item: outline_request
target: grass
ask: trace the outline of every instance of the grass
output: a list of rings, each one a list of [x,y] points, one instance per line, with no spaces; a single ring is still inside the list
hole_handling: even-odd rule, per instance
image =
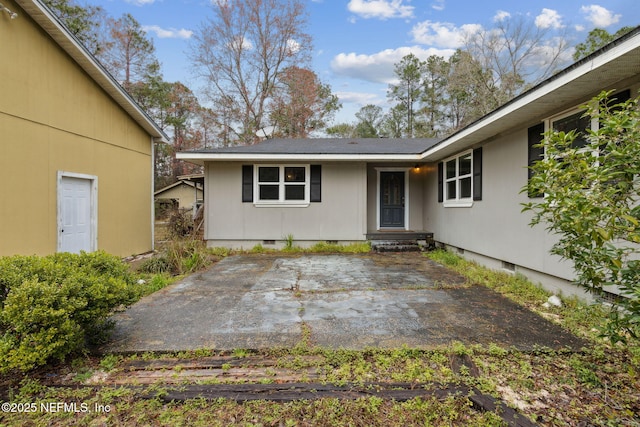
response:
[[[524,306],[535,312],[542,313],[548,319],[560,322],[567,329],[579,336],[598,340],[598,336],[594,332],[594,328],[599,330],[604,329],[608,312],[605,306],[598,304],[586,304],[576,297],[562,297],[562,307],[552,307],[542,310],[542,306],[552,294],[539,285],[533,284],[520,274],[511,274],[506,272],[488,269],[474,262],[468,261],[448,251],[438,250],[428,254],[429,258],[444,265],[466,277],[470,284],[481,284],[502,294],[519,304]]]
[[[73,385],[87,380],[93,371],[124,372],[128,360],[151,360],[170,357],[186,360],[177,364],[182,375],[186,372],[187,361],[216,355],[237,358],[249,370],[256,368],[250,361],[262,358],[276,362],[264,371],[273,374],[279,369],[287,369],[302,382],[310,371],[319,376],[315,381],[337,384],[366,384],[378,382],[409,382],[434,387],[438,384],[453,383],[475,388],[502,400],[540,426],[598,425],[607,426],[640,426],[640,344],[613,346],[598,336],[598,329],[604,321],[605,310],[597,305],[588,305],[574,299],[563,298],[563,307],[542,307],[549,294],[520,276],[490,270],[446,252],[436,251],[427,256],[464,275],[470,283],[487,286],[555,321],[588,341],[590,345],[579,352],[557,351],[541,348],[527,353],[493,344],[485,346],[456,343],[431,349],[402,347],[393,349],[337,350],[314,347],[311,338],[313,331],[305,323],[300,343],[293,348],[273,348],[258,352],[242,349],[222,354],[208,349],[168,354],[145,353],[126,356],[107,355],[99,359],[87,357],[51,369],[56,375],[68,377]],[[41,403],[46,402],[76,402],[104,409],[78,413],[60,412],[6,412],[0,415],[0,424],[9,426],[30,425],[95,425],[292,426],[302,425],[401,426],[411,425],[458,426],[498,426],[503,424],[497,413],[476,411],[465,396],[455,395],[444,399],[416,398],[403,403],[374,397],[354,400],[326,399],[280,403],[265,401],[238,403],[223,399],[208,401],[201,399],[167,403],[156,397],[143,399],[132,390],[104,384],[103,389],[47,387],[47,373],[33,373],[13,384],[11,402]],[[452,362],[457,356],[471,360],[478,374],[466,365],[454,370]],[[147,387],[147,392],[162,395],[168,386],[159,379],[157,384]],[[279,377],[273,376],[255,382],[280,382]],[[225,378],[216,382],[247,382]],[[168,379],[178,372],[169,370],[165,373]],[[226,363],[223,368],[229,370],[232,366]]]

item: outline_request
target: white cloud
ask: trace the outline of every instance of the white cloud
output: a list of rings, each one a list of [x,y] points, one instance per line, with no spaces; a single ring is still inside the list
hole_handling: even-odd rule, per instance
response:
[[[146,32],[154,32],[158,38],[170,38],[189,39],[193,35],[193,31],[184,29],[173,29],[175,28],[164,29],[159,26],[155,25],[151,25],[147,26],[143,26],[142,29]],[[147,2],[150,0],[146,0]]]
[[[387,49],[371,55],[351,53],[342,53],[335,56],[331,63],[331,67],[332,71],[339,75],[358,79],[376,83],[382,83],[387,84],[395,82],[394,65],[399,62],[405,56],[412,53],[421,60],[425,60],[432,55],[436,55],[448,58],[455,52],[455,49],[441,49],[431,48],[425,49],[418,46],[412,47],[402,47],[395,49]]]
[[[462,46],[466,37],[471,34],[475,34],[483,28],[478,24],[467,24],[457,27],[451,23],[443,23],[437,22],[425,21],[415,25],[411,31],[414,41],[421,44],[443,48],[455,49]]]
[[[395,18],[408,18],[413,17],[414,6],[403,5],[403,0],[350,0],[347,6],[349,11],[365,19],[372,18],[384,19]]]
[[[351,92],[339,91],[334,94],[339,97],[340,102],[345,103],[352,103],[357,104],[362,106],[370,104],[378,105],[385,101],[381,100],[377,94],[358,92]]]
[[[152,4],[157,0],[124,0],[128,3],[138,6],[142,6],[150,4]]]
[[[621,16],[620,14],[615,14],[601,6],[597,5],[591,5],[587,6],[581,6],[581,12],[587,15],[586,19],[592,23],[595,27],[600,28],[604,28],[616,23],[620,20]]]
[[[501,22],[510,17],[511,17],[511,14],[510,13],[505,11],[499,10],[493,18],[493,21],[496,22]]]
[[[556,11],[551,9],[543,8],[541,14],[535,18],[535,25],[539,28],[545,29],[549,28],[558,29],[563,28],[562,19],[561,15]]]
[[[289,50],[290,51],[294,53],[299,51],[301,46],[300,47],[300,43],[293,39],[289,39],[288,41],[287,39],[287,47]]]
[[[436,0],[431,4],[432,9],[439,11],[441,11],[445,9],[445,0]]]

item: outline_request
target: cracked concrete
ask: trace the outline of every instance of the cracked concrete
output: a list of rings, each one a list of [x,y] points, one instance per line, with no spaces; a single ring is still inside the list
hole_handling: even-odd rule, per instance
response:
[[[125,311],[114,315],[116,326],[112,341],[103,349],[110,352],[173,351],[206,348],[225,350],[239,348],[254,349],[297,345],[303,338],[303,328],[310,330],[310,344],[333,348],[397,347],[402,345],[427,348],[459,341],[469,344],[485,344],[492,343],[526,349],[542,346],[554,348],[578,348],[584,343],[557,326],[484,287],[466,285],[462,277],[417,253],[356,255],[303,255],[267,254],[234,256],[224,259],[206,271],[188,277],[176,284],[146,297]]]

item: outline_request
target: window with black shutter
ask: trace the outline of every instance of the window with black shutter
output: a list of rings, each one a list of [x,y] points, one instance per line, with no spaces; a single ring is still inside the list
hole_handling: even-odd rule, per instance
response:
[[[244,203],[249,202],[253,202],[253,169],[254,171],[253,165],[242,165],[242,202]]]
[[[438,163],[438,203],[442,203],[444,199],[444,191],[443,187],[444,183],[443,176],[444,164],[445,163],[442,162]]]
[[[482,200],[482,147],[473,150],[473,200],[476,201]]]
[[[528,129],[528,180],[532,179],[533,173],[531,166],[537,161],[543,159],[544,155],[544,148],[538,145],[543,141],[544,127],[544,123],[541,123]],[[535,198],[542,197],[544,194],[528,192],[528,196],[531,198]]]
[[[305,207],[311,202],[321,202],[321,165],[273,164],[262,164],[258,165],[242,165],[242,202],[251,202],[258,206],[276,206]]]
[[[310,168],[310,202],[321,202],[321,197],[322,193],[321,188],[321,169],[322,169],[321,165],[311,165]]]

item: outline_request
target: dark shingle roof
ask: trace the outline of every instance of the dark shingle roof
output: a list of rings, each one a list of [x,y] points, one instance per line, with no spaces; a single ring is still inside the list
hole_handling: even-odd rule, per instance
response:
[[[412,139],[392,138],[310,138],[306,139],[268,139],[254,145],[235,146],[213,149],[192,151],[192,153],[213,154],[297,154],[303,155],[342,154],[348,155],[371,154],[419,154],[438,143],[440,139],[432,138],[416,138]]]

